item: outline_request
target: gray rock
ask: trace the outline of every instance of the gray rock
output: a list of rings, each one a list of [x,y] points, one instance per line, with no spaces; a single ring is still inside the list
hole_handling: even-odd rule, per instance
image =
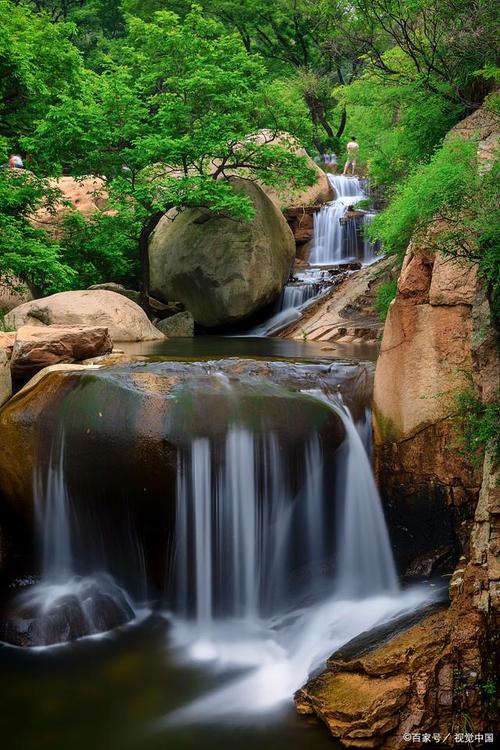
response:
[[[151,239],[149,250],[150,260],[150,294],[163,301],[176,300],[183,303],[196,322],[209,327],[235,322],[245,318],[277,297],[286,283],[295,252],[295,245],[292,232],[282,214],[259,186],[252,182],[238,178],[231,178],[235,191],[248,195],[256,213],[250,222],[238,221],[217,216],[204,209],[187,209],[178,214],[174,220],[166,216],[160,222]]]
[[[160,321],[157,324],[158,329],[168,337],[171,338],[179,338],[192,337],[194,334],[194,319],[190,312],[181,312]]]
[[[128,289],[122,285],[114,282],[107,282],[99,284],[88,287],[89,290],[105,290],[115,292],[124,296],[139,305],[140,303],[140,294],[137,290]]]

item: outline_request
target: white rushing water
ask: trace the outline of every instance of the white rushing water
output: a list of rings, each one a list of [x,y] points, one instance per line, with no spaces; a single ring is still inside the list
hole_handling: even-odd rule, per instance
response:
[[[89,574],[81,575],[76,564],[74,537],[80,533],[78,518],[73,512],[72,499],[67,485],[66,464],[66,441],[64,429],[60,428],[53,437],[46,467],[43,462],[35,463],[33,487],[36,520],[39,531],[42,564],[40,581],[17,596],[18,615],[33,618],[31,645],[41,647],[61,643],[81,637],[101,633],[133,618],[134,612],[128,595],[105,570],[98,569]]]
[[[274,309],[270,317],[262,323],[250,329],[246,335],[253,336],[270,336],[274,335],[284,328],[301,318],[305,310],[313,303],[327,293],[331,286],[331,279],[326,275],[326,271],[322,271],[318,269],[307,269],[296,273],[294,280],[287,283],[275,305]]]
[[[172,636],[182,661],[202,660],[219,670],[247,668],[245,674],[165,718],[166,724],[242,719],[257,712],[274,711],[282,703],[290,701],[293,694],[335,649],[363,632],[417,608],[433,598],[428,589],[416,587],[404,592],[400,589],[381,503],[364,443],[367,429],[362,421],[359,432],[349,412],[337,396],[330,397],[319,391],[308,391],[306,396],[328,406],[340,419],[345,429],[345,440],[334,455],[325,455],[320,433],[314,430],[304,443],[299,472],[305,475],[302,489],[293,488],[286,482],[291,470],[278,434],[261,435],[237,423],[230,426],[223,451],[208,439],[194,440],[179,467],[177,506],[178,512],[177,560],[180,590],[190,580],[195,582],[193,615],[186,609],[174,607]],[[290,597],[290,574],[299,551],[301,576],[293,579]],[[333,573],[328,561],[336,542],[337,562]],[[334,481],[327,467],[335,464]]]
[[[323,265],[329,265],[343,263],[356,260],[360,260],[364,263],[372,262],[374,258],[374,248],[368,240],[363,240],[363,257],[358,257],[357,219],[350,219],[344,223],[340,223],[348,207],[354,205],[367,197],[359,179],[354,176],[327,174],[328,179],[335,193],[335,199],[314,215],[314,236],[310,259],[310,264]],[[360,221],[363,227],[373,219],[374,214],[366,213]]]

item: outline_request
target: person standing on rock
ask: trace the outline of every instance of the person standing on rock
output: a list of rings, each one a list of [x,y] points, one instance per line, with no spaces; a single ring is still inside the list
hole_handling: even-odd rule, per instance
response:
[[[9,159],[9,160],[8,164],[9,168],[17,168],[22,169],[24,166],[23,161],[20,155],[16,154],[12,154]]]
[[[352,136],[351,135],[351,139],[347,145],[348,158],[345,165],[343,174],[346,175],[350,166],[352,175],[353,176],[355,172],[357,153],[359,149],[359,145],[356,140],[356,137]]]

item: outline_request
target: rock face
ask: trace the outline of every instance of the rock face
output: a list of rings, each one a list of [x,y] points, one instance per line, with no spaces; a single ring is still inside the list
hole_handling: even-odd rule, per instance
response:
[[[8,351],[2,346],[2,342],[0,340],[0,406],[9,399],[12,393],[12,381]]]
[[[22,326],[18,331],[12,354],[11,365],[12,376],[17,381],[26,381],[37,372],[45,367],[56,364],[78,362],[88,358],[103,355],[112,351],[113,345],[107,328],[99,327],[67,326],[50,325],[48,326]]]
[[[478,278],[476,265],[444,256],[438,251],[440,234],[449,228],[440,220],[413,238],[406,253],[398,284],[397,296],[389,309],[376,370],[374,397],[375,466],[403,569],[412,557],[458,542],[465,548],[482,480],[481,471],[459,449],[455,417],[457,394],[471,388],[472,378],[479,394],[486,388],[492,398],[498,378],[498,359],[494,354],[495,342],[480,343],[486,331],[490,330],[488,302]],[[454,128],[452,134],[466,137],[479,136],[478,155],[483,168],[493,137],[498,141],[498,125],[492,114],[479,110]],[[424,525],[427,531],[424,536],[419,531]]]
[[[151,324],[143,310],[133,302],[120,294],[105,290],[63,292],[41,299],[26,303],[12,310],[5,318],[8,325],[17,329],[24,325],[98,326],[108,328],[110,337],[114,342],[151,340],[164,338],[162,333]]]
[[[450,733],[461,731],[462,722],[477,700],[469,675],[470,669],[478,668],[479,646],[475,641],[478,615],[471,613],[460,617],[460,639],[457,634],[458,613],[452,610],[435,613],[379,647],[360,654],[343,656],[342,650],[328,661],[328,669],[298,692],[294,698],[300,714],[315,714],[321,717],[334,736],[339,738],[345,747],[366,748],[379,747],[390,748],[415,746],[411,736],[427,734],[431,743],[434,732],[444,737]],[[473,724],[475,732],[488,730],[488,723]],[[468,658],[464,662],[461,648],[468,647]]]
[[[61,190],[63,199],[69,201],[71,205],[87,218],[99,210],[105,210],[107,205],[107,194],[104,189],[104,181],[100,178],[91,176],[83,177],[78,179],[70,176],[63,176],[57,179],[51,180],[51,185]],[[48,231],[52,237],[57,238],[61,235],[60,226],[65,216],[71,208],[62,203],[55,206],[55,211],[48,212],[45,208],[37,211],[32,218],[32,224]]]
[[[157,326],[160,331],[170,338],[181,338],[192,337],[194,334],[194,320],[190,312],[180,312],[179,313],[164,319],[158,322]]]
[[[33,299],[33,296],[29,288],[18,278],[10,278],[8,283],[4,280],[0,282],[0,311],[7,312],[17,306]]]
[[[182,302],[198,324],[209,327],[232,323],[245,318],[277,297],[287,279],[295,252],[293,236],[282,214],[260,188],[254,183],[232,177],[235,190],[249,196],[255,209],[255,215],[251,222],[241,222],[218,217],[205,210],[189,208],[177,215],[174,221],[166,217],[160,222],[150,241],[150,291],[153,296],[165,301],[174,300]]]
[[[305,313],[298,323],[292,325],[280,336],[301,340],[305,338],[309,341],[348,343],[376,342],[384,324],[375,312],[374,305],[377,288],[383,282],[394,277],[396,264],[394,258],[387,258],[349,274],[344,278],[338,277],[339,284],[335,284],[331,292]]]

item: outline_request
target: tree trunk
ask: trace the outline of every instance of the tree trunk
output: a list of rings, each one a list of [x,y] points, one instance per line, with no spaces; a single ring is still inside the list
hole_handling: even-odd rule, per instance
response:
[[[149,254],[149,239],[159,222],[164,217],[164,212],[156,212],[147,219],[142,228],[139,238],[139,248],[140,270],[139,288],[142,305],[148,315],[152,312],[149,303],[149,277],[150,273]]]
[[[346,125],[347,117],[347,111],[345,106],[342,111],[341,117],[339,125],[337,132],[336,137],[339,138],[343,135]]]

